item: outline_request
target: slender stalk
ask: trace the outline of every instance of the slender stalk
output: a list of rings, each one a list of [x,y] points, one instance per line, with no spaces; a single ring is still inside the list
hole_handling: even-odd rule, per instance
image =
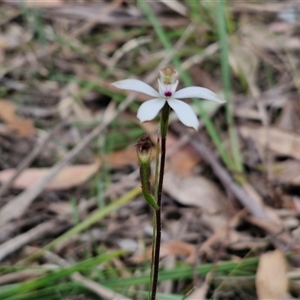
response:
[[[153,282],[154,261],[155,248],[157,227],[156,226],[156,213],[153,213],[153,217],[152,222],[153,226],[152,235],[152,247],[151,264],[150,281],[150,285],[151,289],[149,289],[149,292],[148,299],[151,299],[152,290]],[[154,185],[154,196],[157,204],[158,194],[158,183],[159,175],[158,177],[159,172],[160,160],[160,148],[161,150],[160,143],[160,129],[158,132],[157,138],[156,149],[155,168],[155,172],[154,176],[155,180]]]
[[[166,137],[168,128],[169,114],[170,106],[166,103],[162,110],[161,121],[160,125],[161,137],[161,146],[160,163],[158,183],[157,194],[157,204],[159,208],[155,211],[156,231],[155,239],[155,243],[153,249],[153,270],[151,292],[151,300],[156,300],[157,281],[158,283],[159,263],[160,249],[161,239],[161,231],[162,227],[161,214],[162,192],[163,184],[164,172],[166,152]]]

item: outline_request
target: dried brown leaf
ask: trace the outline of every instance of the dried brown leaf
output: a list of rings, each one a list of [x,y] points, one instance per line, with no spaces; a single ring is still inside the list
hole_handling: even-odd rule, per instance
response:
[[[56,203],[50,203],[48,207],[47,208],[51,211],[59,215],[67,215],[72,213],[72,207],[71,203],[67,202],[58,202]]]
[[[186,258],[186,262],[191,263],[195,262],[196,254],[196,246],[179,240],[171,240],[173,241],[166,242],[161,244],[160,253],[160,257],[163,257],[169,255],[181,256],[185,256]],[[152,248],[150,245],[146,250],[146,254],[139,253],[135,255],[131,259],[132,262],[136,263],[140,263],[144,261],[144,259],[150,260],[152,257]]]
[[[261,115],[257,110],[253,108],[243,107],[237,107],[234,111],[235,116],[239,117],[240,118],[256,120],[261,120]]]
[[[1,99],[0,102],[0,118],[4,121],[8,123],[9,123],[15,120],[15,113],[16,107],[13,103],[3,99]]]
[[[196,256],[196,246],[182,241],[176,240],[174,240],[167,243],[163,243],[161,246],[161,256],[171,255],[175,255],[177,256],[181,255],[186,256],[186,262],[191,263],[195,262]]]
[[[123,149],[119,151],[116,151],[110,154],[103,156],[103,161],[113,168],[121,168],[130,165],[136,165],[138,161],[135,147],[128,147],[130,148]]]
[[[164,186],[164,190],[170,194],[175,200],[182,204],[201,208],[203,212],[201,218],[205,224],[209,226],[214,233],[222,232],[218,238],[220,240],[225,244],[234,249],[239,249],[252,248],[250,247],[261,245],[261,241],[253,238],[245,232],[241,233],[235,230],[234,226],[230,226],[229,216],[225,198],[214,183],[201,176],[194,176],[184,177],[172,172],[165,173]]]
[[[73,165],[65,167],[62,171],[57,174],[51,182],[47,185],[46,190],[57,190],[68,189],[79,185],[83,183],[88,180],[91,176],[95,174],[99,167],[99,162],[88,165]],[[11,186],[18,189],[26,189],[32,187],[39,179],[44,177],[48,173],[50,169],[46,168],[30,168],[23,171],[17,179],[13,182]],[[15,169],[7,169],[0,172],[0,182],[4,183],[8,181],[15,173]]]
[[[257,147],[264,148],[268,147],[271,150],[280,155],[288,156],[293,157],[300,160],[300,136],[294,133],[288,132],[272,127],[267,128],[263,127],[252,128],[252,127],[243,126],[239,129],[241,133],[244,138],[249,138],[253,139],[257,146]]]
[[[258,297],[259,300],[274,299],[286,299],[286,295],[288,290],[288,286],[287,265],[285,257],[281,250],[275,250],[261,255],[258,267],[256,278],[256,285]]]
[[[199,155],[195,153],[193,148],[189,146],[184,146],[177,149],[173,152],[172,153],[174,146],[176,149],[176,143],[178,142],[178,138],[171,134],[168,134],[167,141],[167,145],[168,153],[171,154],[169,160],[169,165],[171,170],[180,175],[185,176],[191,175],[194,167],[199,163],[200,159]]]
[[[299,186],[300,184],[300,162],[295,160],[287,160],[285,161],[276,163],[273,169],[272,180],[278,183],[290,185]]]
[[[173,172],[166,172],[164,179],[164,190],[170,194],[175,200],[182,204],[187,205],[199,207],[209,214],[216,214],[217,212],[224,211],[224,205],[225,201],[223,196],[215,184],[203,177],[199,176],[195,176],[183,177]]]
[[[48,8],[60,6],[64,4],[63,0],[42,0],[44,1],[38,0],[6,0],[3,2],[9,2],[7,3],[14,4],[25,5],[30,8],[35,7]]]
[[[35,129],[32,120],[28,119],[18,118],[16,118],[16,120],[7,124],[7,126],[11,131],[16,132],[21,136],[30,136],[34,134],[35,133]]]
[[[35,133],[35,129],[32,120],[19,117],[15,112],[16,111],[16,107],[13,103],[3,99],[1,99],[0,102],[0,119],[2,119],[6,124],[7,128],[18,133],[19,135],[24,136],[29,136],[34,134]]]

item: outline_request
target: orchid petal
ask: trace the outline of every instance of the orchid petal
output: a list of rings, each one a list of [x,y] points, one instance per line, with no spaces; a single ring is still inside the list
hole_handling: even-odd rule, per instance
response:
[[[160,97],[160,94],[154,89],[149,85],[139,80],[135,79],[126,79],[124,80],[123,80],[112,83],[112,85],[120,89],[136,91],[136,92],[140,92],[146,94],[150,96],[156,97]]]
[[[137,114],[137,118],[142,122],[149,121],[155,118],[164,105],[166,101],[164,98],[155,98],[157,99],[152,99],[145,102],[139,107]]]
[[[177,115],[179,120],[185,125],[189,127],[191,127],[197,130],[199,126],[199,122],[197,117],[195,113],[191,107],[183,101],[172,98],[167,100],[170,107],[174,110]]]
[[[222,103],[226,102],[216,94],[210,90],[205,88],[193,86],[191,87],[187,87],[177,91],[173,96],[175,98],[183,99],[184,98],[199,98],[209,100],[218,103]]]
[[[158,86],[159,92],[161,96],[165,97],[164,94],[164,84],[159,78],[158,80]]]

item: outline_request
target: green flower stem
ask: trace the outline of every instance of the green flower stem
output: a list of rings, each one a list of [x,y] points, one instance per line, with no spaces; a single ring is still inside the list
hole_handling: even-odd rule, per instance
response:
[[[159,172],[160,152],[160,135],[158,132],[157,139],[156,147],[155,166],[155,172],[154,176],[155,180],[154,185],[154,195],[156,203],[157,203],[158,196],[158,184]],[[152,247],[151,264],[150,283],[151,290],[150,288],[149,290],[148,299],[152,298],[151,297],[153,279],[154,259],[155,248],[156,238],[156,215],[154,212],[152,222],[153,226],[152,235]]]
[[[156,294],[158,278],[159,268],[159,258],[160,254],[161,234],[162,225],[161,216],[161,203],[163,183],[164,172],[166,152],[166,137],[168,129],[169,115],[170,108],[167,102],[162,109],[160,126],[161,140],[161,145],[160,162],[158,183],[157,192],[157,204],[159,208],[155,211],[156,231],[155,238],[155,242],[153,245],[152,250],[154,254],[153,257],[153,265],[152,278],[151,291],[151,295],[150,300],[156,300]]]

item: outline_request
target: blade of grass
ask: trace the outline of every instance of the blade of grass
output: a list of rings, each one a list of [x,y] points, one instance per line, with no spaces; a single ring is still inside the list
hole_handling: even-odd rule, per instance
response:
[[[74,224],[78,224],[80,221],[79,217],[77,201],[75,197],[73,196],[71,196],[69,200],[72,208],[72,216],[73,222]]]
[[[88,294],[89,290],[79,284],[80,283],[74,282],[65,282],[60,284],[56,284],[53,286],[47,287],[40,290],[32,291],[25,294],[19,294],[2,300],[31,300],[35,299],[42,300],[58,300],[65,299],[65,297],[70,299],[70,297],[79,295],[83,293],[87,296],[90,294]]]
[[[234,271],[235,276],[238,276],[240,270],[244,276],[247,270],[249,275],[254,275],[259,260],[260,259],[256,257],[243,259],[241,262],[231,261],[221,262],[216,264],[212,263],[199,265],[196,269],[194,266],[178,266],[175,268],[168,270],[161,270],[159,276],[159,282],[170,280],[188,279],[192,279],[195,273],[199,275],[204,276],[210,271],[214,270],[215,275],[221,275],[230,274]],[[149,274],[127,278],[123,278],[121,282],[116,282],[116,279],[112,279],[102,282],[103,285],[114,288],[116,284],[119,287],[131,287],[136,285],[147,284],[149,280]]]
[[[221,66],[222,78],[224,89],[225,99],[227,100],[226,107],[226,118],[228,126],[230,141],[234,164],[234,170],[240,173],[243,172],[243,168],[242,159],[239,147],[238,135],[236,130],[232,113],[232,108],[231,85],[231,76],[229,64],[228,60],[229,56],[227,36],[227,25],[225,17],[225,2],[222,0],[217,0],[217,8],[218,30],[220,43],[221,53]]]

